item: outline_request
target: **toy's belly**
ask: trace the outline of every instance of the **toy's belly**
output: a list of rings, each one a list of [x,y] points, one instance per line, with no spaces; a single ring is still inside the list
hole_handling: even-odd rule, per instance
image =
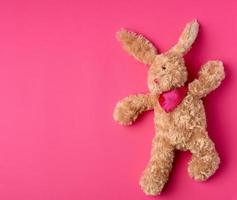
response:
[[[183,100],[180,105],[178,105],[176,109],[171,112],[165,112],[160,106],[158,102],[155,108],[155,120],[156,132],[158,133],[172,135],[177,135],[190,133],[196,130],[201,129],[205,129],[206,127],[206,120],[204,108],[202,101],[202,100],[194,98],[194,97],[187,95]]]

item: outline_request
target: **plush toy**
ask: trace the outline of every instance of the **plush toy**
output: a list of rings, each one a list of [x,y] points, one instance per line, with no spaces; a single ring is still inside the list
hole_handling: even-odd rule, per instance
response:
[[[140,180],[140,186],[147,195],[156,195],[160,193],[167,181],[172,168],[175,150],[185,151],[189,150],[192,154],[188,167],[189,174],[194,180],[203,181],[209,178],[218,168],[220,160],[214,144],[208,135],[205,113],[202,98],[215,89],[220,85],[225,76],[223,63],[217,60],[209,61],[202,66],[198,74],[198,78],[193,80],[191,83],[187,83],[187,78],[188,74],[186,68],[183,56],[189,51],[197,36],[199,28],[199,23],[195,20],[186,25],[176,45],[166,52],[158,54],[156,48],[143,36],[123,29],[117,33],[118,40],[122,43],[125,50],[139,61],[150,66],[148,74],[148,87],[150,92],[143,94],[131,95],[118,102],[114,111],[114,119],[122,125],[129,125],[133,123],[142,112],[154,109],[155,135],[152,143],[151,158]]]

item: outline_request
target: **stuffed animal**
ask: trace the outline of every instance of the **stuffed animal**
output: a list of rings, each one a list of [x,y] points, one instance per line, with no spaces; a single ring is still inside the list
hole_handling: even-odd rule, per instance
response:
[[[216,150],[213,142],[208,136],[205,112],[202,98],[218,87],[225,76],[223,63],[217,60],[209,61],[202,66],[198,74],[198,78],[187,84],[187,77],[188,75],[183,56],[189,51],[197,36],[199,28],[198,20],[194,20],[187,24],[182,33],[177,43],[171,49],[164,53],[158,53],[154,45],[143,36],[123,29],[117,33],[117,37],[127,52],[139,61],[149,66],[148,79],[148,84],[149,92],[145,94],[141,94],[131,95],[118,102],[115,108],[113,116],[116,121],[122,125],[129,125],[133,123],[142,112],[154,109],[155,136],[152,143],[151,157],[146,167],[140,180],[140,186],[147,195],[156,195],[160,193],[168,180],[175,154],[175,150],[189,151],[193,154],[188,165],[188,173],[194,180],[203,181],[209,178],[217,169],[220,163],[220,159]]]

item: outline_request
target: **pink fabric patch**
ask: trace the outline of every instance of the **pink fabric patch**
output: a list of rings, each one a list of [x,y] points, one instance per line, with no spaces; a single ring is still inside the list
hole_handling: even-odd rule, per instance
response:
[[[183,99],[186,95],[188,90],[187,86],[182,86],[184,87],[176,88],[174,89],[163,93],[159,96],[158,100],[160,105],[163,109],[166,112],[170,112],[174,110],[182,101]]]

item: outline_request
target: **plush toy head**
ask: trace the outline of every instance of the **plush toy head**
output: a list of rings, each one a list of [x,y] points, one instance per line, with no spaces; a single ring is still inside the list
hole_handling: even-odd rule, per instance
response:
[[[123,44],[124,49],[142,63],[150,65],[148,76],[148,87],[152,93],[157,94],[167,91],[177,87],[183,86],[187,80],[187,72],[183,57],[188,51],[195,40],[198,32],[198,24],[196,20],[187,24],[187,25],[181,35],[179,40],[177,44],[167,52],[162,54],[158,54],[156,48],[144,37],[135,33],[124,30],[122,30],[117,34],[118,38]]]

